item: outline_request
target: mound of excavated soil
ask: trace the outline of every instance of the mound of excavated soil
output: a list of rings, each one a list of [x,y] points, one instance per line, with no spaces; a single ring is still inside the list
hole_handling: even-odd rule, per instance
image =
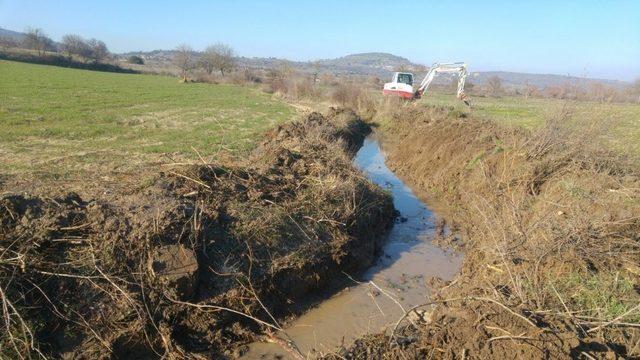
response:
[[[179,167],[163,172],[154,183],[129,194],[110,195],[108,199],[82,199],[73,193],[60,197],[31,196],[27,194],[4,195],[0,200],[0,295],[4,310],[0,348],[4,358],[37,353],[67,358],[182,358],[200,355],[210,359],[228,356],[239,346],[268,334],[284,317],[293,313],[304,296],[320,291],[342,271],[356,272],[369,266],[380,247],[383,234],[393,221],[394,211],[390,196],[367,181],[351,164],[351,157],[371,128],[352,112],[335,110],[326,117],[316,113],[301,121],[283,125],[267,134],[263,144],[243,163]]]
[[[596,140],[602,136],[592,133],[599,127],[568,125],[561,116],[535,132],[502,128],[491,122],[467,117],[461,118],[446,109],[407,107],[393,116],[382,135],[388,164],[413,188],[430,194],[445,215],[454,235],[435,240],[464,250],[464,262],[460,277],[448,284],[435,285],[434,307],[428,304],[407,316],[415,325],[403,320],[394,336],[381,334],[364,338],[330,358],[365,359],[408,359],[445,358],[449,359],[630,358],[640,358],[640,202],[640,171],[638,165],[619,155],[607,152]]]

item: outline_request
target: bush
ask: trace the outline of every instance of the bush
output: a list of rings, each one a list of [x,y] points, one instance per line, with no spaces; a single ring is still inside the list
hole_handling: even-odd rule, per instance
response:
[[[142,57],[134,55],[128,57],[127,61],[132,64],[144,65],[144,60]]]
[[[296,98],[310,98],[315,97],[319,93],[314,85],[313,80],[306,78],[298,78],[298,79],[289,80],[287,88],[289,95],[290,95]]]
[[[339,83],[335,88],[332,94],[332,100],[344,107],[357,105],[357,100],[360,95],[361,91],[360,87],[356,86],[352,83]]]

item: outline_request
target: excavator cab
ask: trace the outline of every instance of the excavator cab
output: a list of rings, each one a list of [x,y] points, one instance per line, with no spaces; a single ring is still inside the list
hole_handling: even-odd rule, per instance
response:
[[[413,74],[405,72],[395,72],[393,75],[392,82],[388,83],[385,83],[383,90],[383,95],[393,95],[398,96],[402,98],[408,99],[412,99],[414,95],[413,88]]]
[[[396,82],[399,83],[407,84],[408,85],[413,86],[413,74],[409,73],[403,73],[397,72],[396,75]]]

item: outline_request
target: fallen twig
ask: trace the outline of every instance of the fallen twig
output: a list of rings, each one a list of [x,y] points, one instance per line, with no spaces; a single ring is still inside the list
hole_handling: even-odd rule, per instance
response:
[[[536,340],[536,339],[531,337],[520,335],[516,336],[510,335],[503,335],[501,336],[493,337],[487,340],[490,342],[497,340],[506,340],[504,339],[511,340]]]
[[[594,328],[587,330],[587,333],[595,332],[596,331],[609,326],[615,323],[618,323],[618,321],[630,314],[640,309],[640,303],[637,304],[637,305],[612,320],[605,322],[598,326]]]
[[[211,187],[203,182],[196,179],[194,179],[185,175],[177,173],[173,171],[170,171],[168,172],[176,176],[181,177],[185,179],[189,180],[209,189],[211,189]]]
[[[229,308],[215,305],[203,304],[197,304],[173,299],[165,295],[168,300],[174,303],[202,309],[211,309],[225,311],[233,313],[245,317],[270,328],[280,331],[284,330],[277,326],[242,312]]]

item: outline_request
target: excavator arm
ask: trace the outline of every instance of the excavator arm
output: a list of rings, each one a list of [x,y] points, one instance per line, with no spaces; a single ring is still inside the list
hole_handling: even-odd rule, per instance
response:
[[[459,62],[461,63],[436,63],[432,65],[427,74],[414,94],[414,98],[420,98],[430,85],[438,73],[451,73],[458,74],[458,79],[457,98],[465,102],[465,104],[469,105],[464,89],[466,78],[468,75],[467,69],[465,63]]]

